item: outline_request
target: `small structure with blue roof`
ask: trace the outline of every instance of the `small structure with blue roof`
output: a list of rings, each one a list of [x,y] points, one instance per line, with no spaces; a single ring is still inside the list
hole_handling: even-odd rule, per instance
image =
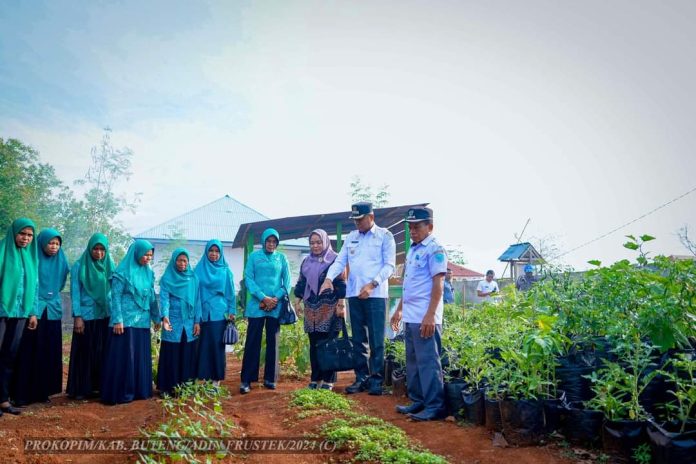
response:
[[[511,270],[511,275],[513,282],[516,281],[517,277],[523,274],[524,266],[528,264],[544,264],[545,261],[539,252],[528,242],[524,242],[510,245],[506,251],[497,259],[502,262],[507,262]]]

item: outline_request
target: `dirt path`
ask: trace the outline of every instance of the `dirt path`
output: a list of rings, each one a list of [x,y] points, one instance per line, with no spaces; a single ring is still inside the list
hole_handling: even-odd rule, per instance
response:
[[[6,415],[0,418],[0,451],[3,463],[117,463],[135,460],[135,456],[115,455],[26,455],[23,450],[23,439],[29,437],[84,437],[105,438],[138,436],[140,427],[154,427],[163,419],[159,400],[154,399],[116,406],[105,406],[96,401],[72,401],[62,395],[53,397],[50,404],[31,405],[19,416]],[[573,462],[560,457],[558,450],[547,447],[517,448],[500,449],[492,446],[491,435],[481,427],[461,427],[451,422],[415,423],[396,413],[393,407],[400,402],[391,396],[373,397],[363,393],[351,396],[359,405],[360,412],[381,417],[404,429],[410,437],[432,452],[445,456],[453,463],[500,464],[504,463],[527,464],[568,463]],[[228,359],[228,380],[223,382],[233,395],[222,405],[238,427],[234,432],[235,437],[298,437],[313,431],[316,425],[329,418],[315,418],[303,421],[297,420],[296,413],[287,407],[290,392],[305,386],[306,382],[283,378],[274,392],[255,385],[251,393],[243,396],[238,393],[240,363],[230,355]],[[231,456],[220,462],[233,463],[302,463],[343,462],[347,456],[306,454],[291,455],[252,454]],[[351,374],[341,374],[337,387],[340,392],[353,379]]]

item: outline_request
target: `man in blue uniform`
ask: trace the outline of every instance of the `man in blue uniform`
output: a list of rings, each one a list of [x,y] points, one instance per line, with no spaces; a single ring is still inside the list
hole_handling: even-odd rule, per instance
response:
[[[516,283],[516,289],[520,291],[527,291],[536,283],[538,279],[534,274],[534,268],[532,264],[526,264],[524,267],[524,275],[519,277]]]
[[[443,300],[445,304],[451,304],[455,302],[454,291],[452,280],[452,270],[448,268],[446,273],[444,285],[444,291]]]
[[[357,229],[349,233],[344,245],[333,263],[328,270],[326,279],[319,292],[333,288],[332,282],[348,265],[350,269],[346,292],[349,304],[350,319],[355,352],[355,382],[345,389],[350,394],[368,390],[370,395],[382,395],[384,360],[384,342],[386,311],[386,304],[388,296],[388,280],[395,270],[396,249],[394,237],[388,229],[379,227],[375,224],[372,204],[368,202],[360,202],[352,205],[351,217],[355,222]]]
[[[411,419],[418,421],[438,420],[446,417],[443,376],[440,358],[440,342],[443,314],[443,292],[444,280],[447,269],[447,257],[444,249],[433,236],[433,216],[431,208],[410,208],[406,218],[413,243],[406,258],[403,286],[403,297],[391,319],[392,326],[395,330],[403,319],[406,347],[406,362],[408,395],[412,402],[405,406],[397,406],[397,412],[408,415]]]

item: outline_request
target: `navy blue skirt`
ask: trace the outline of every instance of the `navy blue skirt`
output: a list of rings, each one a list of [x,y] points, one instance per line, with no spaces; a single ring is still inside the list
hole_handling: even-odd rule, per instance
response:
[[[102,377],[101,400],[107,404],[127,403],[134,400],[150,398],[152,394],[152,366],[150,336],[150,328],[140,328],[126,327],[123,334],[119,335],[113,334],[113,328],[109,328],[104,366]]]
[[[215,381],[224,380],[226,363],[225,348],[223,341],[223,336],[227,321],[223,320],[219,321],[210,321],[201,323],[201,333],[199,338],[198,367],[198,379]]]
[[[68,378],[66,392],[69,397],[74,398],[98,397],[100,391],[102,367],[104,359],[108,330],[109,318],[84,320],[84,331],[81,335],[73,332],[72,337]]]
[[[22,337],[10,388],[10,396],[17,407],[37,402],[47,402],[49,396],[62,392],[63,374],[61,320],[48,320],[47,315],[48,311],[44,311],[37,328],[30,331],[26,326]]]
[[[172,394],[175,386],[195,379],[197,374],[198,340],[187,342],[186,332],[182,330],[182,338],[179,343],[163,341],[161,342],[157,375],[157,387],[160,392],[165,393]]]

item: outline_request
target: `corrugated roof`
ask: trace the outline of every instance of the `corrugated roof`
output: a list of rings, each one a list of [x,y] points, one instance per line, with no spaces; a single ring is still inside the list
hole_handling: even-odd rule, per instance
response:
[[[251,222],[263,221],[270,218],[226,195],[225,196],[208,204],[181,215],[149,229],[137,234],[135,238],[169,240],[175,234],[180,234],[190,241],[207,241],[213,238],[217,238],[224,242],[233,242],[240,225]]]
[[[471,278],[478,277],[482,278],[486,276],[485,275],[462,266],[454,263],[448,262],[447,268],[452,270],[453,277]]]
[[[512,245],[499,257],[499,261],[515,261],[519,260],[534,261],[544,260],[541,256],[528,241]]]
[[[351,211],[344,211],[334,213],[325,213],[310,215],[281,218],[244,224],[239,229],[234,241],[234,247],[243,247],[249,235],[253,235],[255,244],[260,241],[261,232],[269,227],[275,228],[280,234],[281,238],[285,237],[291,239],[305,239],[315,228],[321,228],[331,235],[335,235],[337,228],[337,224],[341,224],[343,237],[356,228],[354,221],[349,218]],[[380,226],[390,228],[395,238],[397,249],[397,261],[404,250],[404,228],[403,224],[406,213],[412,206],[425,207],[428,203],[380,208],[374,209],[375,220]]]

